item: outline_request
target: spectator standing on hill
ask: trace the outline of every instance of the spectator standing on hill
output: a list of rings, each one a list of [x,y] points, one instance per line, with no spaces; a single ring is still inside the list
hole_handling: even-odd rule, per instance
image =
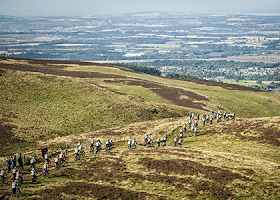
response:
[[[45,146],[44,151],[44,156],[48,151],[48,150],[47,146]]]
[[[190,118],[188,122],[189,124],[189,128],[191,128],[191,126],[192,120]]]
[[[16,156],[13,156],[12,163],[12,170],[15,166],[16,168]]]
[[[44,159],[45,151],[43,146],[42,145],[41,151],[42,159]]]
[[[190,110],[189,116],[190,114],[190,118],[192,118],[192,112]]]
[[[9,158],[6,159],[7,171],[9,174],[11,170],[11,158],[7,157]]]
[[[199,114],[197,114],[197,120],[199,120]]]
[[[210,125],[212,125],[212,120],[213,120],[212,116],[210,116]]]
[[[20,154],[18,160],[19,167],[22,169],[23,169],[23,161],[21,153]]]

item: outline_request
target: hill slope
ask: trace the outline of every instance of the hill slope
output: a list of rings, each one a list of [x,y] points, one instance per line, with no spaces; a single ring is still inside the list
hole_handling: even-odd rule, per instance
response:
[[[0,85],[0,91],[1,103],[0,108],[1,136],[9,135],[13,140],[2,140],[0,145],[3,148],[7,142],[15,143],[21,141],[32,142],[49,139],[71,134],[79,134],[132,123],[165,118],[187,116],[190,110],[197,113],[216,111],[220,109],[231,112],[235,112],[238,117],[258,117],[277,116],[280,112],[280,100],[279,95],[265,92],[251,88],[221,83],[176,80],[139,73],[127,69],[114,66],[91,63],[85,63],[66,61],[46,61],[0,57],[0,68],[1,72]]]

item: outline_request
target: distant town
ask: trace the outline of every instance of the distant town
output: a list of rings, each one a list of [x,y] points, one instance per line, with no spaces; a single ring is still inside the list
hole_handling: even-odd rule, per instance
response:
[[[162,13],[152,12],[150,13],[134,13],[122,15],[110,16],[80,17],[26,17],[0,16],[0,55],[24,58],[84,61],[107,63],[113,64],[117,63],[152,67],[158,69],[163,75],[176,73],[199,77],[206,80],[227,81],[238,84],[243,84],[252,87],[274,92],[279,92],[280,82],[280,16],[270,16],[235,14],[212,14]]]

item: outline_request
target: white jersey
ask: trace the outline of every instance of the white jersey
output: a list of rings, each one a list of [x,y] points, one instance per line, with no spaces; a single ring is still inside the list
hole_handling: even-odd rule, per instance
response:
[[[2,168],[0,175],[0,176],[4,176],[5,172],[4,168],[3,170]]]

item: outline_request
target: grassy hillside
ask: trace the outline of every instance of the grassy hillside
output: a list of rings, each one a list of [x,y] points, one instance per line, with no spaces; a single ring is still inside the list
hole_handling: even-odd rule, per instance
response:
[[[276,199],[280,198],[280,170],[279,143],[272,139],[280,136],[279,117],[273,118],[239,119],[215,123],[211,126],[199,124],[200,131],[196,138],[188,129],[184,135],[182,148],[174,147],[169,135],[167,146],[150,148],[138,145],[137,149],[128,150],[124,142],[116,142],[114,146],[118,148],[108,152],[103,151],[98,155],[86,153],[86,157],[76,161],[71,155],[70,162],[56,171],[53,166],[49,168],[51,174],[46,178],[42,177],[42,171],[41,166],[37,166],[38,170],[38,183],[32,183],[30,174],[24,170],[24,184],[21,189],[22,194],[19,199],[123,199]],[[10,199],[10,185],[1,185],[0,194],[0,199]],[[172,140],[182,126],[175,126],[171,134]],[[171,125],[158,130],[155,134],[170,128]],[[143,126],[143,124],[137,124],[132,130]]]
[[[2,140],[0,145],[2,150],[7,147],[6,143],[36,142],[63,136],[95,131],[137,122],[165,118],[186,116],[190,110],[197,113],[216,111],[220,109],[236,113],[238,117],[260,117],[277,116],[280,112],[280,100],[279,95],[260,91],[252,88],[221,83],[210,83],[195,81],[185,81],[153,76],[110,65],[64,61],[45,61],[0,57],[0,67],[1,71],[0,82],[0,96],[1,100],[0,109],[1,134],[5,139],[9,134],[9,139]]]
[[[86,157],[76,162],[71,156],[68,165],[58,170],[51,167],[49,178],[42,178],[42,165],[38,165],[38,182],[34,184],[28,171],[24,171],[24,184],[21,189],[22,193],[20,199],[191,199],[280,199],[280,159],[279,155],[280,119],[280,96],[250,88],[231,84],[178,80],[148,75],[110,65],[64,61],[43,61],[0,57],[0,137],[0,165],[4,166],[4,157],[21,153],[27,155],[40,154],[40,145],[47,144],[50,149],[81,141],[88,145],[92,139],[101,139],[103,147],[107,138],[116,138],[114,150],[109,153],[104,151],[97,155],[87,153]],[[209,114],[219,109],[236,113],[237,119],[204,126],[199,121],[198,134],[195,138],[189,129],[184,135],[182,148],[173,147],[173,140],[181,128],[183,121],[187,120],[189,111],[200,114],[205,113]],[[136,150],[127,150],[127,138],[134,137],[143,140],[143,136],[151,132],[154,139],[158,136],[167,135],[168,142],[166,147],[147,148],[139,144]],[[11,199],[11,182],[0,186],[0,199]],[[73,149],[69,149],[69,155],[73,154]],[[126,136],[125,140],[118,137]]]

